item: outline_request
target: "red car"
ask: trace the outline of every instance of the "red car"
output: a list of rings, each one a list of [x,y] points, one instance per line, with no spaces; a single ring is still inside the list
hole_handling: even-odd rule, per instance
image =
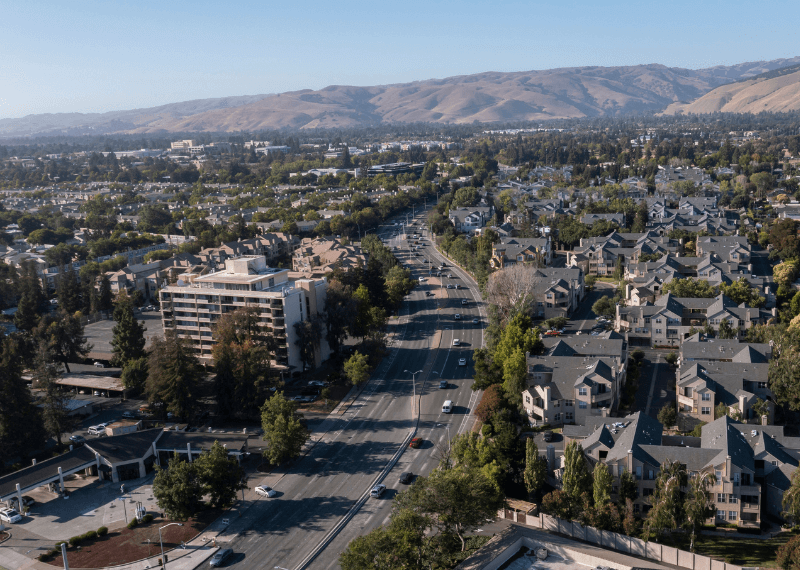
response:
[[[420,447],[422,442],[422,438],[416,437],[410,441],[409,447],[414,448],[418,448]]]
[[[560,331],[554,330],[549,330],[544,333],[544,336],[560,336]]]

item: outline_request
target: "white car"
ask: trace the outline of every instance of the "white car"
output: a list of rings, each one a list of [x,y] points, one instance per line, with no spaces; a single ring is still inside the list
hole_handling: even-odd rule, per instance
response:
[[[261,496],[270,498],[276,496],[277,492],[269,486],[258,486],[254,488],[255,493]]]
[[[92,426],[88,428],[87,433],[90,435],[100,435],[104,433],[105,433],[105,427],[103,426],[97,425],[99,426]]]
[[[22,516],[15,510],[10,508],[0,510],[0,521],[10,523],[15,523],[22,520]]]
[[[386,489],[386,486],[383,484],[378,484],[374,486],[370,492],[370,496],[374,498],[378,498],[382,496]]]
[[[466,358],[460,358],[459,361],[459,366],[466,366]]]
[[[464,306],[468,304],[468,303],[467,299],[462,299],[461,301],[461,305]]]
[[[420,277],[418,278],[419,282],[424,282],[425,280],[425,278],[424,277]]]
[[[454,338],[452,342],[453,346],[460,346],[460,339],[456,338]]]
[[[479,324],[479,319],[477,318],[473,318],[472,323],[476,325]]]

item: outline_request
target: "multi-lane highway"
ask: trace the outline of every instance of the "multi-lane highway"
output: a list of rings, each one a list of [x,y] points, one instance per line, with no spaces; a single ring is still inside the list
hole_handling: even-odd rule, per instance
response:
[[[471,413],[479,394],[471,392],[472,350],[482,345],[485,311],[476,286],[469,276],[447,262],[446,270],[453,278],[431,276],[425,258],[438,266],[443,260],[427,238],[418,258],[412,255],[409,244],[392,226],[383,229],[380,236],[393,248],[399,260],[412,271],[413,279],[423,278],[402,305],[399,317],[389,322],[390,350],[364,390],[343,415],[326,420],[322,439],[284,475],[267,475],[262,482],[277,489],[278,497],[256,501],[239,519],[234,520],[221,539],[228,542],[237,554],[232,565],[243,568],[255,567],[287,570],[336,567],[338,556],[351,539],[384,523],[389,516],[392,497],[404,487],[398,480],[401,472],[427,475],[438,463],[440,451],[449,445],[449,438],[472,428]],[[363,498],[380,476],[388,489],[381,498]],[[407,442],[413,432],[424,441],[419,449],[409,448]],[[454,408],[450,414],[441,411],[444,400],[452,400]],[[440,388],[440,380],[445,380],[448,387]],[[319,552],[312,561],[309,555]]]

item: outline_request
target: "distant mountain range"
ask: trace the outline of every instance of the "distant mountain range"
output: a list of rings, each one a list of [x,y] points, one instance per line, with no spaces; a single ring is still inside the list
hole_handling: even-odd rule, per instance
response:
[[[416,122],[454,123],[530,121],[624,115],[646,112],[686,113],[781,111],[800,109],[800,57],[693,70],[667,67],[657,64],[616,67],[584,67],[522,72],[492,72],[374,87],[330,86],[320,90],[304,90],[279,94],[244,96],[196,100],[150,108],[94,114],[71,113],[29,115],[21,119],[0,119],[0,137],[10,137],[64,134],[148,133],[209,131],[216,132],[288,128],[299,129],[347,127]],[[776,70],[797,67],[796,72],[770,77]]]

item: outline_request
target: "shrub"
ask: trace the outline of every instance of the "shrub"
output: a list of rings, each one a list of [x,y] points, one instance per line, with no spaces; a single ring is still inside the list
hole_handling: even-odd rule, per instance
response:
[[[134,518],[128,523],[127,528],[131,529],[135,528],[138,524],[138,522],[139,522],[137,518]]]
[[[151,514],[145,514],[143,518],[143,523],[148,523],[152,522],[153,518],[153,515]]]
[[[101,537],[107,535],[109,529],[105,526],[101,526],[96,531],[98,536]]]
[[[92,540],[97,539],[98,535],[96,531],[89,531],[83,535],[84,539],[88,540]]]
[[[481,434],[485,437],[491,437],[493,430],[491,424],[483,424],[481,428]]]
[[[665,356],[665,361],[672,367],[676,366],[678,358],[678,357],[677,353],[673,352],[671,352]]]
[[[83,538],[82,536],[72,536],[68,541],[70,546],[74,546],[73,547],[78,545],[82,542]]]
[[[776,559],[778,566],[784,570],[800,570],[800,536],[796,536],[788,541],[778,549]]]
[[[636,349],[631,353],[631,357],[638,362],[641,362],[644,358],[645,354],[644,353],[641,349]]]

